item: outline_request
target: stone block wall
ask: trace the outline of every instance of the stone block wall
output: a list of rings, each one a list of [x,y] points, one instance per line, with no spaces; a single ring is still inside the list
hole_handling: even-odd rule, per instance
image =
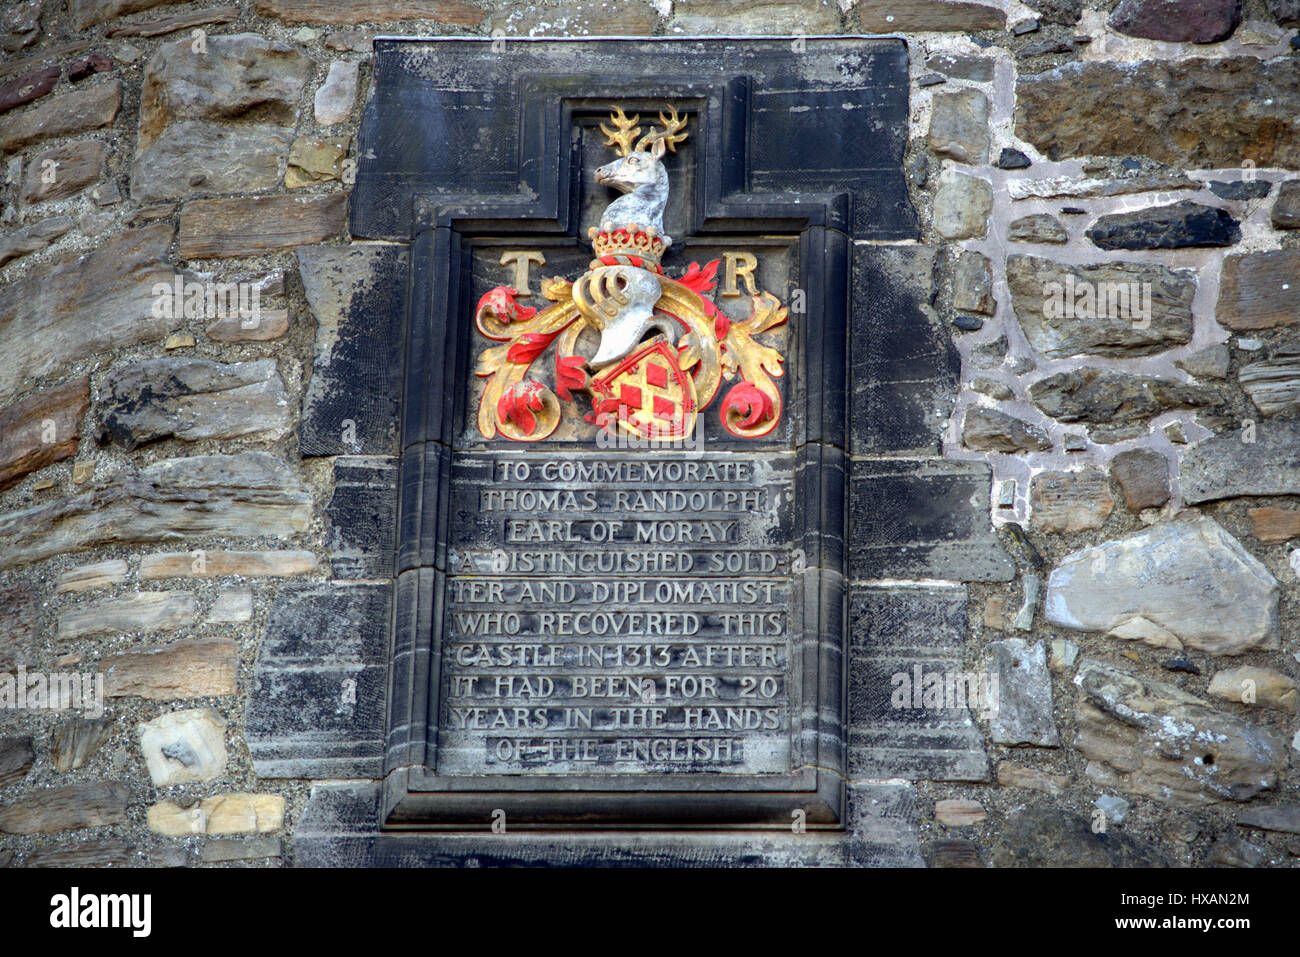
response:
[[[376,35],[575,36],[791,35],[890,34],[905,38],[911,63],[909,185],[921,225],[917,242],[863,243],[854,256],[853,407],[889,411],[853,423],[849,783],[889,862],[958,867],[1058,864],[1287,866],[1300,857],[1298,558],[1300,489],[1300,6],[1293,0],[840,0],[542,0],[237,0],[22,0],[4,5],[0,43],[0,675],[104,675],[103,715],[6,705],[0,676],[0,866],[278,866],[299,861],[296,838],[336,804],[365,818],[364,782],[380,777],[393,535],[388,484],[398,453],[393,362],[355,348],[357,307],[399,325],[407,248],[348,237],[348,205]],[[996,709],[928,701],[926,675],[997,674]],[[195,291],[257,283],[260,307],[253,318]],[[871,498],[885,487],[915,508],[884,515]],[[917,694],[898,696],[897,674],[921,678]]]

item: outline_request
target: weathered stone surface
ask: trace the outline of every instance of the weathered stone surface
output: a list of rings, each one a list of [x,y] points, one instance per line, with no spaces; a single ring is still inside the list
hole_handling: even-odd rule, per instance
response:
[[[457,0],[353,0],[345,5],[328,0],[257,0],[255,10],[258,15],[277,18],[287,23],[342,25],[410,20],[428,20],[437,23],[471,27],[478,26],[487,14],[483,9]]]
[[[993,280],[989,259],[978,252],[964,251],[957,257],[954,273],[954,288],[953,305],[956,310],[974,312],[984,315],[994,315],[995,303],[992,290]]]
[[[315,121],[318,126],[329,126],[345,122],[350,118],[357,94],[359,71],[359,62],[355,60],[335,60],[330,66],[326,80],[315,95],[314,104]]]
[[[0,86],[0,113],[36,100],[52,91],[60,76],[60,68],[56,66],[46,68],[28,73]]]
[[[1002,761],[997,768],[997,781],[1000,786],[1040,791],[1055,796],[1063,793],[1070,783],[1069,777],[1026,767]]]
[[[1215,867],[1254,868],[1264,867],[1268,864],[1269,856],[1266,850],[1233,835],[1226,835],[1219,838],[1212,847],[1208,859],[1209,863]]]
[[[1034,57],[1058,54],[1069,54],[1073,52],[1074,47],[1071,41],[1063,38],[1048,38],[1027,44],[1016,50],[1015,55],[1017,59],[1026,59]]]
[[[672,6],[674,31],[686,35],[753,35],[795,33],[810,35],[840,32],[839,8],[834,0],[814,0],[810,3],[791,2],[787,0],[762,0],[740,4],[724,0],[678,0]],[[653,18],[649,16],[651,6],[637,3],[617,5],[632,15],[635,25],[642,19],[649,20],[649,26],[653,29]],[[515,19],[512,15],[502,24],[510,32],[526,32],[519,29],[511,30]],[[546,17],[543,9],[540,20],[554,20],[556,16]],[[520,18],[526,25],[533,19],[525,15]],[[596,31],[589,28],[583,31],[595,35]],[[567,4],[564,12],[575,9]],[[644,5],[645,12],[636,17]],[[611,35],[633,35],[620,32]]]
[[[1198,283],[1194,271],[1172,270],[1160,265],[1119,262],[1091,265],[1071,265],[1029,255],[1010,255],[1007,259],[1007,280],[1014,312],[1031,345],[1040,355],[1050,358],[1065,358],[1077,355],[1131,356],[1155,353],[1190,341],[1193,333],[1192,303]]]
[[[289,325],[289,313],[287,309],[270,309],[262,308],[258,317],[251,317],[230,316],[213,320],[205,329],[205,334],[211,339],[220,342],[266,341],[280,338],[287,332]]]
[[[29,160],[22,183],[20,197],[22,202],[27,205],[70,197],[99,181],[107,152],[105,144],[96,140],[82,140],[64,144],[38,153]]]
[[[1272,225],[1279,229],[1300,229],[1300,180],[1289,180],[1282,183],[1270,215]]]
[[[231,576],[254,577],[285,577],[316,571],[320,563],[313,553],[305,551],[205,551],[200,553],[190,552],[164,553],[142,556],[138,578],[145,580],[179,577],[198,578]]]
[[[124,783],[100,781],[28,792],[0,808],[0,833],[22,834],[54,833],[93,827],[123,824],[127,822],[128,789]]]
[[[1253,523],[1253,534],[1263,544],[1276,544],[1300,537],[1300,511],[1269,507],[1249,509],[1248,514]]]
[[[172,123],[146,148],[139,149],[132,169],[131,190],[134,199],[145,201],[179,198],[198,192],[230,193],[265,189],[277,184],[281,164],[290,146],[292,134],[290,129],[269,124],[254,124],[227,126],[207,122],[183,120]]]
[[[970,384],[971,389],[982,394],[987,395],[996,400],[1005,401],[1015,398],[1015,392],[1007,385],[999,381],[986,377],[976,377]]]
[[[980,82],[990,82],[993,78],[994,61],[990,58],[965,56],[943,52],[930,55],[926,61],[926,68],[939,72],[952,79],[962,79]]]
[[[1225,210],[1190,201],[1184,201],[1171,205],[1102,216],[1087,230],[1086,235],[1094,245],[1107,250],[1169,249],[1193,247],[1221,247],[1234,245],[1242,238],[1239,223]]]
[[[0,266],[18,258],[46,248],[75,225],[74,220],[68,216],[55,216],[44,219],[30,225],[0,236]]]
[[[1300,690],[1294,680],[1276,671],[1248,665],[1215,673],[1211,680],[1207,693],[1212,696],[1240,703],[1294,714],[1300,712]]]
[[[853,9],[857,14],[860,29],[867,33],[905,33],[950,31],[967,32],[1004,29],[1006,24],[1005,14],[998,8],[970,2],[949,2],[945,0],[860,0]]]
[[[98,73],[110,71],[113,65],[109,58],[99,53],[93,53],[70,64],[66,68],[66,75],[69,81],[74,83]]]
[[[933,246],[855,246],[852,294],[857,307],[851,312],[851,449],[858,454],[914,453],[937,454],[960,382],[960,359],[951,336],[931,304],[936,284],[937,254]]]
[[[1037,12],[1044,23],[1064,25],[1068,26],[1079,22],[1082,10],[1082,0],[1025,0],[1025,5]]]
[[[1110,471],[1118,486],[1126,506],[1131,511],[1136,513],[1148,508],[1159,508],[1167,502],[1171,495],[1168,460],[1161,454],[1151,449],[1129,449],[1111,458]]]
[[[849,769],[854,776],[942,780],[987,780],[990,771],[983,736],[975,725],[972,710],[979,711],[983,702],[972,702],[969,695],[942,702],[953,707],[929,708],[915,706],[915,696],[901,693],[899,674],[912,682],[919,668],[923,676],[937,672],[961,671],[967,609],[965,586],[939,585],[853,586],[850,591],[850,645],[848,652]]]
[[[113,732],[113,721],[106,718],[71,718],[60,723],[51,736],[50,755],[57,773],[64,773],[81,768],[91,759],[110,738]]]
[[[987,819],[987,815],[979,801],[959,799],[944,799],[935,802],[935,819],[937,823],[950,827],[967,826],[981,823]]]
[[[1300,422],[1263,421],[1248,435],[1240,430],[1233,430],[1206,439],[1187,451],[1180,463],[1180,486],[1185,500],[1190,504],[1241,496],[1300,495]]]
[[[27,474],[74,455],[79,444],[82,419],[89,405],[89,379],[81,378],[51,389],[40,392],[0,410],[0,492],[16,484]]]
[[[1175,365],[1192,376],[1199,378],[1224,379],[1228,374],[1230,363],[1230,354],[1227,345],[1220,343],[1201,350],[1181,360],[1176,360]]]
[[[1240,384],[1262,415],[1269,416],[1300,407],[1300,356],[1284,356],[1245,365],[1239,370],[1238,379]]]
[[[200,858],[203,863],[208,864],[255,860],[267,860],[281,857],[283,852],[282,839],[277,836],[265,835],[245,838],[220,838],[204,842]]]
[[[346,247],[311,247],[296,250],[298,270],[316,326],[311,375],[303,401],[300,443],[303,455],[393,454],[396,450],[401,370],[372,348],[373,337],[399,337],[404,294],[399,290],[407,269],[405,248],[391,245],[366,245]]]
[[[156,834],[173,837],[184,837],[197,834],[222,835],[248,833],[273,833],[283,828],[284,798],[280,795],[240,793],[227,793],[209,797],[187,808],[183,808],[173,801],[163,801],[148,808],[147,817],[149,829]]]
[[[0,78],[21,75],[42,67],[47,67],[64,58],[75,56],[86,51],[90,46],[90,42],[83,39],[46,44],[40,52],[21,58],[7,59],[0,63]]]
[[[1271,191],[1272,183],[1264,180],[1227,180],[1225,181],[1211,181],[1207,184],[1212,192],[1217,196],[1232,201],[1241,201],[1264,198]]]
[[[972,841],[948,838],[931,841],[926,845],[924,855],[929,868],[950,869],[956,868],[972,869],[981,867],[978,846]]]
[[[325,140],[301,137],[294,141],[289,154],[288,167],[285,177],[285,186],[290,189],[340,179],[342,159],[345,153],[346,139]]]
[[[1201,516],[1194,519],[1165,522],[1112,541],[1068,554],[1050,575],[1043,613],[1051,624],[1083,631],[1103,632],[1124,640],[1140,639],[1159,646],[1194,649],[1215,654],[1239,654],[1251,649],[1279,648],[1279,585],[1267,569],[1211,518]]]
[[[108,381],[104,403],[104,426],[114,445],[129,451],[151,441],[172,436],[184,440],[219,439],[255,435],[268,439],[280,439],[290,431],[290,410],[284,386],[273,359],[227,364],[196,358],[161,357],[133,365],[114,373]]]
[[[0,19],[0,34],[4,35],[1,45],[5,53],[11,53],[35,43],[39,39],[40,29],[40,20],[44,6],[43,0],[22,0],[11,4]]]
[[[1267,9],[1279,25],[1290,27],[1300,27],[1300,0],[1267,0]]]
[[[1046,431],[1036,425],[994,408],[970,406],[963,417],[962,436],[964,445],[975,450],[1010,453],[1048,450],[1052,447],[1052,442]]]
[[[1065,244],[1068,240],[1068,232],[1056,217],[1049,214],[1034,214],[1016,219],[1010,225],[1008,231],[1008,240],[1015,242],[1026,242],[1050,244]]]
[[[301,94],[312,69],[311,61],[291,45],[269,41],[254,34],[210,37],[205,54],[195,56],[188,37],[160,46],[148,63],[143,80],[139,131],[131,184],[133,198],[148,201],[182,197],[196,191],[227,193],[265,189],[278,183],[280,165],[290,145]]]
[[[99,666],[105,675],[105,693],[111,697],[136,696],[158,700],[171,700],[235,694],[239,647],[230,639],[209,638],[178,641],[167,645],[137,647],[121,654],[104,658]]]
[[[1062,422],[1083,422],[1099,425],[1139,422],[1173,409],[1214,407],[1221,402],[1218,393],[1209,388],[1181,383],[1171,379],[1129,374],[1091,367],[1085,367],[1056,374],[1033,383],[1027,391],[1031,402],[1046,414]]]
[[[1300,59],[1283,57],[1262,61],[1251,56],[1219,59],[1147,60],[1139,63],[1073,62],[1036,75],[1020,73],[1016,91],[1015,133],[1054,160],[1081,155],[1145,155],[1169,165],[1193,168],[1237,168],[1247,158],[1261,167],[1278,166],[1293,169],[1300,167],[1300,129],[1292,120],[1300,109]],[[1171,121],[1176,123],[1179,135],[1169,135]]]
[[[76,567],[60,575],[56,589],[56,594],[81,592],[108,586],[125,580],[127,573],[127,562],[121,558]]]
[[[850,577],[860,580],[881,578],[938,579],[953,581],[1009,581],[1015,576],[1014,565],[989,525],[990,468],[984,463],[912,459],[853,461],[850,478]]]
[[[1110,197],[1156,190],[1193,189],[1201,185],[1180,172],[1161,170],[1152,171],[1141,169],[1110,175],[1104,178],[1093,176],[1061,176],[1036,179],[1011,179],[1005,182],[1008,195],[1014,200],[1037,198],[1087,198]]]
[[[1242,0],[1122,0],[1107,20],[1110,28],[1129,36],[1171,42],[1212,43],[1228,39],[1242,20]]]
[[[164,261],[171,239],[172,227],[162,224],[122,233],[85,256],[66,258],[43,272],[35,273],[0,288],[0,339],[8,344],[0,363],[0,398],[26,388],[30,381],[57,373],[81,358],[163,337],[179,325],[180,320],[153,317],[151,286],[159,282],[171,283],[174,272]]]
[[[225,723],[217,712],[209,707],[167,713],[138,726],[137,730],[140,746],[153,786],[160,787],[196,782],[209,782],[223,776],[227,764],[227,752],[224,735]]]
[[[1122,832],[1096,833],[1089,820],[1080,815],[1060,808],[1032,808],[1010,816],[999,833],[992,854],[994,866],[1002,868],[1041,867],[1104,868],[1167,867],[1170,863],[1159,849]]]
[[[1287,764],[1286,739],[1272,731],[1221,711],[1175,687],[1094,659],[1082,660],[1076,682],[1080,689],[1076,715],[1078,730],[1076,746],[1090,761],[1088,773],[1094,782],[1161,801],[1192,804],[1209,804],[1225,800],[1246,801],[1273,787]]]
[[[137,471],[125,471],[99,482],[83,493],[58,501],[0,515],[0,568],[7,568],[66,552],[117,542],[183,541],[195,535],[212,534],[235,538],[295,535],[307,529],[311,514],[311,496],[296,473],[266,453],[246,452],[233,455],[198,456],[160,461]]]
[[[394,568],[397,463],[395,459],[373,459],[341,456],[334,459],[333,494],[325,509],[325,528],[332,576],[337,579],[374,579],[392,577]]]
[[[987,180],[953,171],[945,171],[941,176],[939,187],[934,197],[933,224],[936,231],[943,239],[952,240],[982,237],[986,234],[988,217],[992,209],[992,186]]]
[[[1300,282],[1295,281],[1300,274],[1300,249],[1287,249],[1227,256],[1224,261],[1216,317],[1220,324],[1235,331],[1256,330],[1300,322]]]
[[[122,16],[177,2],[179,0],[72,0],[70,5],[73,27],[78,30]]]
[[[179,628],[194,622],[197,610],[197,599],[192,593],[176,591],[147,592],[80,605],[59,614],[58,640],[126,633],[144,633]]]
[[[12,736],[0,738],[0,790],[24,780],[36,757],[32,747],[32,738],[28,736],[23,737]]]
[[[964,89],[956,91],[935,94],[932,103],[932,111],[927,140],[928,148],[937,155],[949,157],[963,163],[978,165],[987,162],[989,143],[988,117],[990,105],[987,97],[977,90]]]
[[[318,243],[337,236],[345,227],[347,215],[347,195],[342,193],[305,196],[279,196],[202,200],[186,203],[181,212],[179,235],[179,255],[185,259],[206,259],[256,255],[299,245]]]
[[[1007,356],[1008,344],[1005,336],[1001,335],[991,341],[975,346],[971,352],[971,362],[977,369],[993,369],[1001,365]]]
[[[1035,474],[1030,481],[1030,500],[1032,520],[1037,530],[1063,533],[1072,533],[1101,527],[1114,508],[1114,502],[1109,492],[1107,477],[1100,469],[1088,467],[1077,471],[1046,471]]]
[[[18,581],[0,588],[0,671],[10,671],[19,664],[28,665],[32,662],[40,612],[35,590],[28,582]]]
[[[200,9],[138,22],[125,22],[113,24],[106,29],[105,35],[109,37],[139,37],[148,38],[217,23],[228,23],[238,18],[239,6],[231,4]]]
[[[231,623],[238,623],[250,621],[252,617],[252,591],[247,589],[240,589],[221,593],[214,600],[207,619],[208,624]]]
[[[11,153],[45,139],[78,134],[105,126],[113,122],[121,105],[122,93],[120,81],[112,80],[49,97],[30,109],[0,117],[0,152]]]
[[[1047,747],[1059,747],[1060,739],[1053,716],[1051,682],[1046,663],[1044,646],[1040,641],[1031,646],[1020,638],[988,643],[986,647],[986,672],[998,677],[997,707],[989,717],[990,734],[995,743],[1007,745],[1031,745]]]
[[[286,584],[278,592],[269,613],[257,660],[253,689],[245,715],[245,732],[258,777],[367,777],[382,769],[387,646],[392,587],[386,583]]]
[[[39,848],[25,854],[21,866],[28,868],[117,868],[135,866],[140,863],[138,850],[126,841],[113,838],[82,841],[72,846],[64,847]]]
[[[1272,806],[1244,808],[1238,815],[1237,823],[1242,826],[1255,829],[1294,834],[1300,834],[1300,804],[1283,804]]]

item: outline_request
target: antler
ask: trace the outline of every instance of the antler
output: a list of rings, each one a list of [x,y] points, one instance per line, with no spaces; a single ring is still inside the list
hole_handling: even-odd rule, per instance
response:
[[[621,107],[616,106],[610,116],[616,128],[612,129],[601,123],[600,127],[601,131],[606,134],[606,144],[615,147],[619,156],[626,156],[633,149],[632,144],[642,129],[638,126],[640,115],[635,115],[629,118],[625,115]]]
[[[652,129],[637,145],[637,150],[645,150],[652,146],[654,142],[660,139],[664,140],[668,152],[675,152],[676,144],[686,140],[688,135],[684,131],[687,125],[687,119],[679,117],[674,106],[668,105],[670,116],[665,116],[663,112],[659,112],[659,120],[663,127],[662,129]]]

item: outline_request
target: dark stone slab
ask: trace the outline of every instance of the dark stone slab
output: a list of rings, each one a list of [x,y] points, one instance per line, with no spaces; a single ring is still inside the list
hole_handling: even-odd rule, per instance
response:
[[[1135,37],[1170,42],[1212,43],[1224,40],[1231,36],[1242,19],[1242,0],[1122,0],[1107,20],[1108,26],[1120,33]]]
[[[1272,182],[1265,180],[1258,180],[1252,181],[1239,180],[1235,181],[1211,181],[1207,184],[1209,188],[1215,195],[1228,200],[1237,201],[1261,198],[1268,195],[1271,190]]]
[[[1027,168],[1031,166],[1031,162],[1027,155],[1021,151],[1010,148],[1003,148],[999,156],[998,163],[999,168],[1007,170]]]
[[[612,867],[922,867],[916,836],[918,804],[914,788],[907,784],[853,783],[847,788],[847,828],[842,833],[775,831],[714,831],[704,840],[673,832],[620,833],[617,840],[598,832],[551,833],[510,829],[508,822],[504,833],[492,833],[486,824],[478,830],[443,834],[382,832],[377,825],[379,794],[375,784],[357,783],[316,785],[291,839],[294,867],[574,867],[585,866]]]
[[[946,676],[964,672],[964,648],[967,630],[967,589],[960,585],[853,585],[850,590],[849,697],[849,769],[851,775],[875,778],[901,777],[913,779],[988,781],[990,768],[982,734],[974,721],[968,697],[959,703],[955,692],[938,707],[926,707],[924,698],[911,693],[919,670],[923,691],[926,677],[935,673]]]
[[[960,373],[960,357],[931,304],[935,288],[936,249],[932,247],[855,246],[853,269],[853,314],[850,338],[852,387],[851,410],[851,451],[856,454],[892,452],[937,453],[956,395]]]
[[[303,401],[299,444],[303,455],[393,454],[397,449],[402,367],[396,345],[402,341],[408,258],[406,246],[368,244],[349,247],[314,246],[297,249],[299,272],[310,308],[317,322],[311,377]]]
[[[353,236],[406,242],[413,234],[411,194],[426,195],[445,208],[469,208],[486,202],[514,204],[520,221],[527,217],[549,222],[512,228],[573,235],[569,131],[560,127],[561,97],[645,98],[645,77],[655,76],[655,109],[665,97],[705,99],[707,126],[717,134],[697,158],[711,173],[695,177],[705,186],[702,220],[722,225],[746,200],[729,194],[745,190],[773,200],[790,193],[847,193],[853,197],[852,221],[826,223],[864,240],[915,239],[919,231],[900,165],[907,135],[908,58],[902,40],[808,39],[798,53],[784,40],[637,40],[543,41],[514,45],[504,58],[487,39],[376,42],[375,93],[367,105],[356,153],[363,157],[351,201]]]
[[[343,456],[333,460],[334,491],[325,509],[326,538],[334,577],[344,579],[383,579],[393,577],[396,536],[398,473],[396,460],[388,457],[363,457]]]
[[[331,583],[323,584],[294,583],[281,588],[268,614],[245,721],[245,730],[256,775],[267,778],[376,777],[381,773],[387,677],[386,654],[392,592],[391,583]]]
[[[850,475],[850,533],[849,566],[852,579],[923,578],[956,581],[1010,581],[1014,576],[1014,565],[990,527],[989,510],[991,470],[987,464],[918,459],[854,460]]]
[[[1171,249],[1191,247],[1223,247],[1233,245],[1241,239],[1240,223],[1224,210],[1185,200],[1174,205],[1100,217],[1086,234],[1093,244],[1103,249]]]

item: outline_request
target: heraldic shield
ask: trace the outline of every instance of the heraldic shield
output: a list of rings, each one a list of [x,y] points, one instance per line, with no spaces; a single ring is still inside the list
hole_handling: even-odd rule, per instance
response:
[[[697,412],[697,401],[693,378],[679,366],[676,352],[666,338],[659,336],[647,342],[638,350],[592,381],[591,386],[595,396],[595,421],[609,432],[607,417],[613,416],[619,431],[645,439],[678,440],[692,433]]]

